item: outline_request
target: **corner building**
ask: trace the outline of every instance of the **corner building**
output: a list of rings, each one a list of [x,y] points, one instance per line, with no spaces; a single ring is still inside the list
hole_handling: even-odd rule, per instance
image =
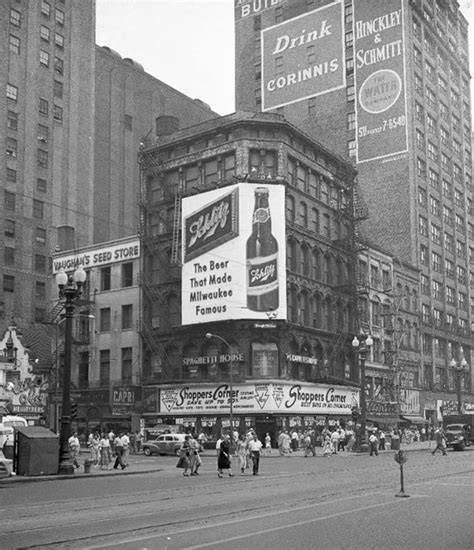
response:
[[[418,346],[420,350],[417,383],[425,411],[446,411],[456,411],[457,374],[450,363],[467,361],[468,370],[460,375],[461,393],[472,395],[474,305],[474,239],[470,80],[468,50],[468,24],[459,9],[459,3],[440,0],[400,0],[395,2],[367,0],[345,1],[331,8],[326,1],[287,0],[256,2],[235,2],[236,79],[236,109],[278,112],[297,127],[352,161],[357,170],[361,192],[368,207],[369,217],[361,227],[364,236],[391,254],[397,261],[409,263],[419,271],[420,288]],[[337,83],[327,77],[327,87],[321,87],[322,78],[326,78],[324,62],[337,57],[339,67],[344,69]],[[332,36],[321,36],[323,18],[331,24]],[[314,71],[305,73],[302,68],[319,66],[317,79]],[[337,17],[328,18],[329,9],[339,9]],[[310,81],[313,89],[305,88]],[[278,92],[278,100],[271,99]]]
[[[215,435],[230,424],[230,395],[234,422],[240,432],[254,425],[262,438],[269,431],[274,442],[279,428],[302,429],[337,421],[350,422],[352,407],[358,406],[358,376],[350,335],[355,334],[357,289],[352,286],[355,259],[353,242],[354,228],[355,172],[351,166],[277,115],[239,112],[165,135],[140,151],[141,185],[142,290],[143,318],[140,326],[143,345],[142,375],[145,423],[150,426],[158,422],[185,425]],[[272,237],[278,246],[265,254],[267,263],[249,275],[246,270],[253,257],[250,244],[256,220],[268,220],[268,210],[256,197],[264,196],[269,203]],[[278,289],[276,301],[253,300],[246,297],[258,294],[249,281],[255,273],[268,275],[269,289]]]

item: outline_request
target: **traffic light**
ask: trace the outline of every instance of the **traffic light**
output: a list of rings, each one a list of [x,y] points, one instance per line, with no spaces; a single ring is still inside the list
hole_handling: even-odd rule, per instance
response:
[[[78,409],[78,404],[75,402],[71,402],[71,418],[73,419],[77,417]]]

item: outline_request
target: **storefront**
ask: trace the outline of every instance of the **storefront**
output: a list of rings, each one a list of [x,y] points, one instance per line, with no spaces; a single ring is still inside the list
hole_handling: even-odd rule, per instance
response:
[[[238,432],[242,433],[253,427],[261,439],[268,432],[275,442],[279,430],[302,430],[351,421],[351,408],[359,406],[359,390],[355,387],[323,385],[289,381],[266,380],[235,384],[231,386],[227,383],[192,385],[184,384],[158,387],[157,411],[144,413],[145,425],[151,427],[159,423],[181,425],[184,431],[204,432],[208,438],[214,440],[218,438],[223,430],[230,429],[232,416],[233,425]],[[150,403],[152,403],[153,389],[148,389]]]

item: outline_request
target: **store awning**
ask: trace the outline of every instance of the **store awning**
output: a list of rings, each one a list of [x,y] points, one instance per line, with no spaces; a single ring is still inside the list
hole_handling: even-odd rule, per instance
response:
[[[375,424],[394,425],[395,425],[400,422],[401,422],[401,420],[399,416],[373,416],[373,415],[367,418],[367,422],[371,422]]]
[[[425,419],[419,416],[404,415],[400,415],[402,420],[410,422],[414,424],[426,424],[428,421]]]

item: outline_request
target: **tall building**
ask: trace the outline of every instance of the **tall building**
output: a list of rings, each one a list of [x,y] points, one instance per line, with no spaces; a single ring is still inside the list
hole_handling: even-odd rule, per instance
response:
[[[420,272],[420,347],[418,388],[423,389],[427,401],[425,410],[452,409],[456,374],[450,363],[466,360],[470,367],[461,380],[463,390],[472,391],[473,348],[474,238],[470,82],[468,51],[468,23],[460,12],[458,3],[441,0],[407,0],[389,1],[361,0],[336,3],[300,0],[277,0],[270,2],[238,2],[235,12],[236,61],[236,104],[238,109],[277,112],[327,146],[352,160],[358,172],[358,179],[370,216],[363,224],[363,234],[403,263],[408,262]]]
[[[179,113],[182,125],[189,125],[217,116],[202,102],[188,97],[146,73],[139,64],[95,43],[95,2],[91,0],[76,2],[61,0],[18,1],[9,0],[1,3],[0,50],[5,67],[0,76],[1,90],[0,138],[5,151],[0,157],[0,177],[2,184],[0,203],[0,276],[2,287],[0,298],[0,329],[5,329],[14,320],[23,330],[29,325],[52,319],[51,313],[57,300],[49,284],[51,257],[56,250],[65,251],[136,234],[138,226],[138,170],[136,155],[142,138],[155,133],[155,118]]]

